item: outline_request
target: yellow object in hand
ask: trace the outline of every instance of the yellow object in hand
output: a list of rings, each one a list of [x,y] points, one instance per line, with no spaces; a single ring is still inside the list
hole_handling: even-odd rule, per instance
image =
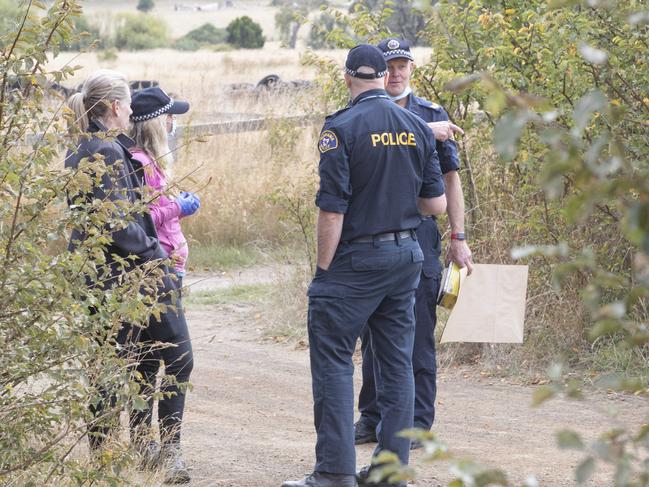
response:
[[[437,304],[448,309],[452,309],[456,302],[459,294],[460,286],[460,267],[455,262],[451,262],[445,270],[444,270],[437,300]]]

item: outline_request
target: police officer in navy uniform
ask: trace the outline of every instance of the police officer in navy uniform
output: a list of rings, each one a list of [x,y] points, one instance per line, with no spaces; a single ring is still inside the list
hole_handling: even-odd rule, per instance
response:
[[[452,137],[454,132],[463,133],[460,128],[449,122],[449,117],[442,107],[414,95],[409,85],[410,77],[414,68],[414,61],[408,41],[389,37],[378,44],[388,65],[390,77],[386,90],[391,99],[397,104],[420,117],[428,124],[436,140],[436,147],[446,188],[447,208],[451,230],[451,242],[447,258],[456,262],[461,267],[467,267],[470,274],[472,268],[471,255],[464,236],[464,200],[458,172],[459,166],[456,144]],[[416,333],[412,359],[415,382],[415,403],[414,426],[426,430],[432,428],[435,412],[434,406],[436,394],[436,357],[434,332],[436,323],[436,298],[439,290],[441,269],[439,258],[441,254],[441,241],[435,218],[430,216],[424,220],[417,230],[417,237],[424,254],[424,260],[420,283],[416,293]],[[363,369],[363,383],[359,398],[360,419],[355,426],[355,443],[360,444],[376,441],[376,430],[380,420],[374,376],[374,364],[369,330],[365,330],[362,335]],[[420,442],[412,442],[412,448],[420,446]]]
[[[358,45],[347,54],[345,80],[353,101],[348,107],[327,118],[320,137],[320,187],[315,201],[319,211],[317,227],[318,267],[308,291],[309,300],[308,323],[316,435],[316,462],[313,474],[302,480],[285,482],[282,487],[352,487],[357,485],[353,419],[353,354],[358,337],[367,323],[377,366],[377,402],[382,421],[375,455],[386,449],[396,453],[404,464],[408,462],[410,441],[396,434],[413,425],[414,387],[411,361],[414,336],[414,299],[424,257],[416,239],[415,229],[421,224],[422,215],[441,214],[446,208],[444,188],[434,143],[429,129],[422,120],[391,102],[385,90],[388,78],[387,66],[381,50],[372,45]]]

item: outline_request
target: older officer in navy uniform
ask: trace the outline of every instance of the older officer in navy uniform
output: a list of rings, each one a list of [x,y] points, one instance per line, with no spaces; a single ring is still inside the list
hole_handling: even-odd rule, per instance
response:
[[[449,117],[442,107],[414,95],[409,85],[410,77],[414,68],[414,61],[408,41],[389,37],[378,44],[387,63],[390,77],[386,90],[391,99],[397,104],[420,117],[429,125],[436,139],[436,147],[445,183],[449,222],[451,226],[451,242],[447,258],[456,262],[461,267],[466,266],[470,274],[472,268],[471,255],[464,236],[464,200],[458,171],[459,165],[456,144],[452,137],[454,132],[462,132],[460,128],[449,122]],[[416,333],[412,358],[415,383],[415,403],[414,426],[426,430],[432,427],[435,411],[434,406],[436,394],[436,357],[434,332],[436,323],[436,298],[439,290],[441,269],[439,258],[441,254],[441,241],[434,216],[424,220],[417,232],[417,237],[424,254],[421,279],[416,294]],[[359,397],[359,408],[361,416],[355,427],[355,443],[360,444],[376,441],[376,430],[380,420],[380,415],[374,378],[374,364],[369,330],[365,330],[362,336],[363,366],[363,384]],[[412,448],[420,446],[420,442],[412,442]]]
[[[414,234],[424,215],[441,214],[446,208],[443,184],[431,131],[422,120],[392,102],[386,92],[387,66],[381,51],[374,46],[360,45],[350,50],[346,61],[345,81],[353,100],[348,107],[327,118],[320,137],[320,188],[316,198],[319,213],[317,226],[318,268],[308,291],[309,301],[308,322],[315,422],[317,435],[315,472],[303,480],[285,482],[282,487],[352,487],[357,486],[353,420],[353,354],[356,342],[364,326],[368,325],[377,364],[377,402],[383,424],[375,454],[385,450],[395,452],[404,464],[408,462],[410,441],[396,434],[412,425],[414,390],[411,359],[414,336],[414,299],[424,257]]]

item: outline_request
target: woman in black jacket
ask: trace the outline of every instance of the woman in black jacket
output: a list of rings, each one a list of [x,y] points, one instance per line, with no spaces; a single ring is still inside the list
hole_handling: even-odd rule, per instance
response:
[[[143,463],[149,466],[163,464],[167,467],[166,483],[182,483],[191,480],[180,450],[180,428],[184,411],[185,391],[175,384],[188,382],[193,365],[192,349],[185,317],[178,296],[178,289],[163,261],[167,256],[159,243],[154,225],[149,212],[131,212],[122,228],[110,232],[111,241],[103,248],[104,260],[89,284],[108,291],[118,282],[121,276],[147,263],[156,264],[163,272],[162,284],[157,287],[157,301],[171,307],[156,319],[153,315],[147,327],[123,325],[115,338],[120,350],[138,351],[134,356],[135,367],[143,379],[143,393],[150,397],[148,410],[131,412],[131,436],[135,447],[142,456]],[[81,91],[70,98],[68,104],[74,113],[78,128],[83,132],[75,149],[68,152],[64,166],[77,170],[82,160],[96,161],[103,160],[107,170],[102,172],[100,184],[94,184],[91,192],[69,196],[69,205],[90,203],[94,200],[109,201],[114,204],[115,218],[123,220],[119,208],[124,205],[130,207],[140,203],[143,175],[141,163],[132,158],[128,149],[135,143],[123,133],[128,131],[131,99],[129,87],[123,75],[114,71],[102,70],[94,73],[86,80]],[[160,360],[164,362],[166,375],[176,378],[163,388],[164,398],[159,401],[158,410],[161,446],[151,438],[151,418],[156,371]],[[91,449],[99,448],[110,431],[110,427],[97,425],[94,420],[89,433]],[[88,221],[73,229],[68,249],[73,251],[82,244],[89,234]],[[104,409],[103,404],[90,408],[97,418]],[[160,342],[172,344],[162,348],[153,345]]]

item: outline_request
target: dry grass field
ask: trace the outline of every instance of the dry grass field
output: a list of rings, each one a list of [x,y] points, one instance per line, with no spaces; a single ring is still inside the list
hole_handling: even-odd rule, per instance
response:
[[[186,222],[185,227],[194,243],[238,245],[252,243],[259,246],[280,242],[285,233],[277,210],[270,200],[277,191],[312,175],[317,163],[316,139],[321,125],[317,118],[313,126],[302,127],[280,122],[272,124],[269,130],[236,133],[204,137],[199,141],[186,139],[179,141],[173,173],[180,189],[199,190],[203,203],[200,213]],[[285,81],[312,80],[317,76],[314,68],[300,64],[301,50],[283,49],[272,43],[262,49],[221,52],[206,51],[184,52],[167,49],[132,52],[119,52],[116,60],[104,61],[95,53],[63,53],[51,62],[52,69],[67,64],[82,66],[72,79],[65,81],[69,85],[79,84],[94,70],[102,68],[118,70],[132,80],[157,80],[164,89],[191,103],[189,114],[179,117],[179,125],[221,122],[253,118],[275,119],[291,115],[324,115],[330,108],[325,108],[321,93],[317,88],[275,91],[231,90],[233,84],[255,84],[264,76],[275,74]],[[318,53],[336,60],[342,66],[345,54],[341,49]],[[423,62],[429,50],[421,50],[415,53]]]
[[[191,30],[207,22],[212,23],[217,27],[224,28],[235,18],[246,15],[261,25],[267,40],[272,42],[277,40],[274,24],[274,19],[277,8],[271,6],[271,0],[262,1],[234,0],[233,7],[214,9],[215,4],[225,5],[225,0],[156,0],[154,9],[150,13],[164,19],[170,27],[170,33],[173,38],[179,37]],[[96,0],[87,0],[84,4],[84,12],[89,18],[111,16],[121,12],[137,12],[136,7],[139,0],[116,0],[108,2]],[[190,9],[175,9],[175,5],[190,7]],[[203,7],[200,11],[194,7]]]

